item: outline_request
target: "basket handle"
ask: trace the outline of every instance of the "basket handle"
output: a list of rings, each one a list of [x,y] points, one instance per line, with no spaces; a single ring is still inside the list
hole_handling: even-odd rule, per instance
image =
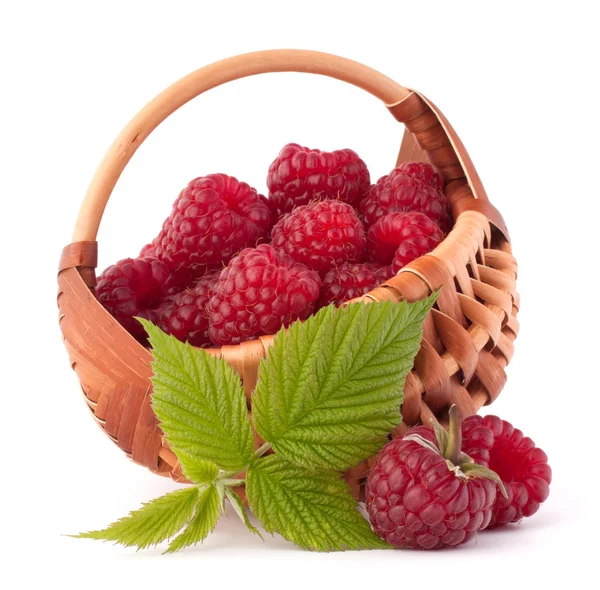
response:
[[[94,175],[79,212],[73,235],[73,242],[94,241],[108,200],[120,175],[138,148],[154,129],[170,115],[189,101],[210,89],[234,80],[263,73],[280,72],[300,72],[324,75],[352,84],[370,93],[381,100],[389,108],[408,97],[412,92],[386,76],[371,68],[354,61],[330,54],[312,51],[287,49],[262,51],[244,54],[219,61],[195,71],[173,84],[157,96],[140,111],[122,131],[109,149]]]

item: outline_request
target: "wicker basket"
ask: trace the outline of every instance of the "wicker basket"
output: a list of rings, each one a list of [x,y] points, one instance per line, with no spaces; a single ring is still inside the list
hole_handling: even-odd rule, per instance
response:
[[[58,274],[60,324],[72,366],[80,379],[84,396],[98,425],[131,459],[157,473],[185,482],[175,455],[164,442],[150,403],[151,355],[118,324],[94,297],[97,250],[96,236],[105,206],[123,169],[146,137],[169,115],[199,94],[229,81],[266,72],[294,71],[325,75],[356,85],[380,99],[395,119],[406,127],[397,162],[415,160],[430,161],[442,175],[456,224],[446,239],[431,253],[416,260],[384,284],[360,299],[366,302],[384,300],[417,300],[442,286],[441,295],[425,323],[422,346],[406,382],[401,424],[395,434],[402,434],[407,427],[436,415],[443,420],[447,408],[455,402],[462,416],[471,415],[498,396],[506,380],[504,369],[513,354],[513,343],[518,331],[517,313],[519,302],[515,284],[517,266],[512,254],[507,231],[500,213],[491,205],[464,146],[440,111],[420,93],[404,88],[382,74],[355,62],[328,54],[297,50],[277,50],[252,53],[223,60],[193,72],[161,93],[134,118],[114,142],[94,176],[77,219],[73,240],[63,251]],[[227,360],[241,375],[248,400],[255,384],[259,359],[265,355],[273,337],[265,336],[253,341],[208,351]],[[360,496],[369,461],[350,470],[346,476],[356,496]]]

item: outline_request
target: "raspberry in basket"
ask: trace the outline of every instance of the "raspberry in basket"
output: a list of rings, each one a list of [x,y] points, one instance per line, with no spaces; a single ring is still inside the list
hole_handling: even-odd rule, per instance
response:
[[[366,505],[373,529],[386,541],[396,547],[433,549],[465,543],[488,525],[499,486],[497,475],[472,461],[461,452],[461,431],[455,406],[450,411],[450,429],[447,434],[440,425],[436,425],[436,433],[428,427],[420,426],[411,428],[404,437],[394,439],[383,448],[367,480]]]
[[[357,263],[345,263],[340,266],[329,271],[325,276],[322,283],[320,303],[323,306],[331,304],[339,306],[345,301],[364,295],[376,287],[381,282],[373,265]]]
[[[399,165],[396,169],[397,170],[417,178],[423,182],[432,186],[443,191],[444,185],[443,177],[438,173],[434,169],[430,164],[423,162],[407,162]]]
[[[213,294],[208,306],[209,322],[209,335],[213,343],[218,345],[235,344],[251,339],[259,335],[273,333],[297,319],[306,319],[316,307],[321,283],[318,274],[302,264],[296,262],[285,253],[276,251],[271,245],[262,244],[256,248],[248,248],[239,253],[221,273],[214,287]]]
[[[129,258],[120,261],[106,269],[98,278],[95,289],[97,299],[129,333],[141,342],[145,342],[146,336],[144,329],[134,317],[138,316],[148,318],[150,309],[158,305],[165,293],[171,275],[167,266],[160,260],[153,258]]]
[[[444,193],[436,187],[424,182],[415,176],[407,173],[400,167],[394,170],[388,175],[381,178],[371,188],[367,196],[361,201],[359,209],[367,226],[373,225],[378,219],[390,213],[397,212],[419,211],[424,213],[435,222],[445,233],[450,230],[452,223],[448,201]]]
[[[444,236],[437,224],[424,214],[419,212],[408,212],[406,213],[391,213],[380,218],[368,230],[367,246],[369,258],[382,264],[392,264],[392,269],[395,273],[406,264],[432,250],[440,243]]]
[[[316,271],[326,271],[344,262],[354,262],[360,260],[366,245],[365,230],[353,207],[340,201],[327,200],[313,203],[298,208],[283,217],[272,230],[272,244],[274,248],[287,254],[297,261]]]
[[[267,232],[271,223],[271,214],[267,199],[247,184],[224,174],[212,174],[192,180],[175,201],[171,214],[164,223],[162,230],[152,244],[145,247],[144,251],[155,255],[162,260],[175,272],[182,269],[201,270],[196,275],[203,273],[207,266],[225,263],[242,248],[255,245]]]
[[[370,184],[370,176],[366,164],[353,150],[345,149],[325,152],[291,143],[283,147],[279,154],[269,167],[267,182],[269,190],[269,199],[277,216],[291,211],[296,207],[305,205],[314,200],[335,199],[355,205],[368,191]]]
[[[213,287],[221,271],[213,271],[208,273],[196,282],[193,288],[180,292],[163,300],[157,309],[153,311],[150,319],[154,322],[165,332],[174,336],[183,342],[187,341],[192,345],[198,347],[206,347],[212,345],[208,335],[208,321],[207,306],[211,296]]]
[[[503,481],[508,497],[498,497],[495,502],[489,527],[493,527],[518,522],[524,517],[532,516],[548,497],[552,474],[546,454],[518,429],[514,428],[510,423],[495,416],[489,415],[483,418],[479,416],[471,416],[465,420],[462,426],[465,452],[497,473]]]

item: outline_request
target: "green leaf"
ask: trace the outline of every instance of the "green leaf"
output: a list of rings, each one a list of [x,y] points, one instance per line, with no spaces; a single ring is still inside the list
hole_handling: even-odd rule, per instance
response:
[[[182,470],[186,478],[195,483],[201,485],[209,484],[216,480],[219,473],[219,467],[213,462],[204,459],[181,450],[178,450],[178,458],[181,464]]]
[[[229,487],[225,487],[225,492],[226,496],[233,508],[236,513],[248,529],[252,532],[258,535],[262,540],[262,536],[258,530],[254,527],[250,521],[246,510],[240,497]]]
[[[165,553],[172,553],[189,546],[194,545],[204,540],[214,529],[221,513],[221,506],[217,486],[213,485],[209,485],[200,491],[193,518],[190,521],[183,532],[178,535],[170,544]]]
[[[305,549],[328,551],[349,549],[390,548],[373,533],[368,523],[358,510],[358,506],[347,485],[336,473],[324,470],[312,471],[290,463],[274,454],[255,461],[248,469],[246,490],[251,510],[268,532],[277,532],[286,539]]]
[[[153,546],[175,535],[191,519],[199,494],[199,490],[196,485],[171,492],[148,503],[144,504],[142,508],[117,521],[104,530],[85,532],[76,536],[80,538],[88,538],[107,541],[114,541],[127,547],[135,546],[141,549]]]
[[[435,294],[414,304],[386,302],[367,304],[358,303],[337,309],[330,305],[303,322],[296,322],[287,330],[281,330],[260,365],[258,382],[253,398],[253,417],[258,434],[280,455],[299,465],[343,470],[374,454],[385,443],[387,434],[399,424],[404,380],[411,368],[422,338],[422,324],[437,295]]]
[[[225,470],[241,471],[253,457],[253,435],[247,409],[246,400],[239,377],[226,362],[167,335],[148,321],[140,320],[149,335],[154,359],[152,363],[154,392],[152,396],[152,405],[171,449],[179,457],[180,451],[212,461]]]

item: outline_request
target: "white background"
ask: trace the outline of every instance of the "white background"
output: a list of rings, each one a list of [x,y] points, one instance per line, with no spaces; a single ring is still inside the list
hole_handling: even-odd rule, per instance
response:
[[[1,391],[2,467],[0,541],[2,548],[1,587],[140,588],[239,586],[248,588],[401,587],[458,583],[468,588],[580,580],[592,570],[598,531],[598,339],[598,230],[599,208],[598,36],[590,2],[260,2],[2,2],[0,12],[0,89]],[[468,147],[493,203],[502,211],[510,229],[520,269],[521,329],[505,390],[490,411],[513,422],[548,453],[554,474],[550,498],[538,514],[516,526],[484,534],[461,549],[424,553],[406,551],[317,554],[304,553],[280,539],[262,541],[246,532],[234,516],[223,520],[205,545],[170,557],[60,536],[103,526],[176,485],[129,462],[90,419],[61,342],[56,310],[56,268],[61,248],[68,243],[82,195],[105,150],[130,117],[160,90],[190,71],[224,57],[252,50],[283,47],[319,49],[359,60],[424,93],[442,109]],[[300,74],[251,78],[214,90],[181,109],[149,138],[133,159],[114,192],[100,231],[100,267],[133,254],[155,234],[178,192],[192,177],[213,172],[228,172],[264,191],[267,166],[284,143],[291,141],[324,149],[352,147],[367,161],[374,179],[390,170],[395,160],[402,130],[375,98],[339,82]]]

